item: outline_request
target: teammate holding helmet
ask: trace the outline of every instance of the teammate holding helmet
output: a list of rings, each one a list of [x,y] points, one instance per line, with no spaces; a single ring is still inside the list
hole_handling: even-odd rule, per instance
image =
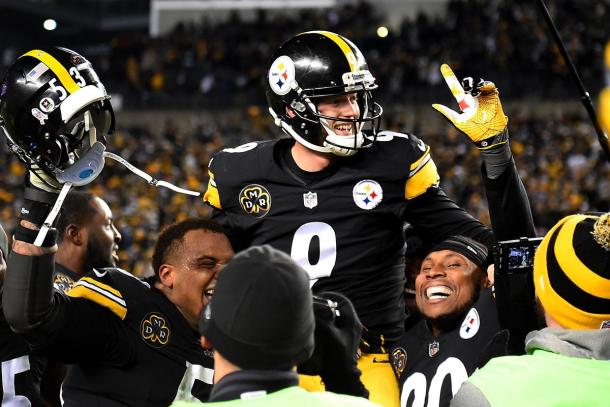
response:
[[[362,355],[358,361],[364,383],[370,392],[371,400],[387,406],[398,405],[397,384],[388,361],[387,348],[403,333],[405,316],[403,300],[404,251],[403,222],[408,221],[425,240],[434,243],[452,235],[464,235],[489,245],[493,239],[491,231],[449,199],[439,186],[439,175],[430,153],[430,147],[413,135],[378,130],[382,107],[374,101],[372,92],[378,87],[360,50],[344,36],[325,31],[313,31],[297,35],[282,45],[272,57],[265,83],[268,103],[276,124],[292,138],[251,143],[219,152],[209,164],[210,182],[203,200],[215,208],[215,216],[230,228],[232,241],[236,250],[252,245],[269,244],[287,253],[309,273],[313,291],[335,291],[343,293],[352,301],[365,328]],[[501,144],[507,139],[504,130],[507,120],[498,103],[481,122],[479,114],[465,120],[470,123],[476,119],[478,126],[468,134],[474,141],[483,133],[488,147]],[[497,160],[511,162],[510,151]],[[497,92],[488,92],[486,97],[498,99]],[[488,134],[480,132],[495,128]]]

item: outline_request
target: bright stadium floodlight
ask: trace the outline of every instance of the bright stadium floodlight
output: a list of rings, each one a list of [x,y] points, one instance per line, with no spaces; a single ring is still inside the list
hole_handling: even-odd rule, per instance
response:
[[[48,31],[52,31],[56,29],[57,27],[57,23],[55,20],[51,19],[46,19],[43,23],[43,28]]]
[[[183,13],[190,12],[192,18],[194,11],[198,15],[202,15],[207,11],[213,11],[253,10],[260,9],[272,10],[293,9],[308,9],[329,8],[337,6],[338,0],[151,0],[149,32],[152,37],[156,37],[164,32],[161,20],[162,15],[172,12]]]
[[[379,26],[381,27],[378,27],[376,32],[378,36],[378,37],[383,38],[387,37],[389,33],[389,32],[388,28],[384,26]]]

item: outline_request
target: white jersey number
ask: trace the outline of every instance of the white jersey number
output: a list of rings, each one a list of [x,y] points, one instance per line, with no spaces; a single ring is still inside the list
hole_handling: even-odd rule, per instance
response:
[[[15,394],[15,377],[16,375],[30,370],[30,363],[27,355],[1,362],[2,376],[2,388],[3,392],[2,396],[1,405],[9,407],[30,407],[31,404],[27,397]]]
[[[451,382],[452,395],[455,395],[463,382],[467,380],[468,376],[466,369],[462,362],[455,357],[448,358],[439,365],[435,374],[431,381],[429,389],[427,389],[427,381],[425,376],[421,373],[417,372],[408,377],[403,386],[400,398],[401,403],[401,407],[405,407],[412,392],[414,396],[412,407],[424,407],[426,392],[428,392],[428,402],[426,407],[439,407],[440,395],[443,382],[448,375]]]
[[[310,222],[299,227],[295,233],[293,240],[290,254],[293,260],[300,266],[308,272],[312,286],[319,278],[330,276],[336,262],[337,247],[336,244],[336,235],[334,229],[328,224],[321,222]],[[313,265],[309,257],[311,243],[315,236],[319,239],[319,259]]]

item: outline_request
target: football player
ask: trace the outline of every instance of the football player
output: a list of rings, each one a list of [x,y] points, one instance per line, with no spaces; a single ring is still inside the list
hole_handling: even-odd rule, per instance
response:
[[[155,274],[150,280],[143,281],[118,268],[101,268],[80,279],[67,294],[53,288],[53,279],[57,234],[52,221],[71,184],[82,186],[102,171],[106,136],[112,134],[114,120],[108,95],[88,61],[79,54],[61,47],[47,50],[33,50],[20,57],[9,69],[0,87],[0,124],[13,151],[28,166],[29,172],[19,223],[15,231],[13,250],[8,260],[3,301],[4,316],[13,330],[23,335],[33,350],[44,350],[65,363],[73,363],[62,386],[63,406],[103,405],[108,406],[167,406],[174,399],[188,363],[203,366],[204,379],[211,383],[212,359],[199,346],[196,326],[201,310],[212,293],[217,273],[234,253],[221,225],[208,220],[186,220],[168,227],[160,234],[154,254]],[[205,401],[210,388],[200,381],[195,381],[192,394]]]
[[[399,381],[401,406],[448,406],[451,399],[468,376],[494,356],[503,355],[509,351],[508,332],[500,322],[495,300],[487,274],[489,259],[487,247],[467,237],[451,236],[433,247],[425,257],[415,280],[415,301],[422,319],[408,328],[404,335],[391,347],[391,360]],[[483,148],[482,153],[487,157],[484,168],[484,183],[494,234],[499,241],[535,235],[532,213],[525,190],[516,170],[508,142],[508,135],[504,129],[506,140],[492,146],[482,146],[479,140],[472,140]],[[461,85],[449,67],[444,65],[441,72],[460,105],[462,112],[458,113],[444,106],[434,105],[458,129],[469,135],[466,118],[479,114],[491,105],[501,110],[498,92],[493,83],[481,80],[475,86],[471,78],[466,78]],[[496,165],[488,159],[490,155],[508,158],[494,161]]]
[[[118,245],[121,239],[121,235],[115,225],[112,212],[105,201],[89,192],[72,190],[67,195],[62,205],[62,211],[57,220],[58,248],[55,258],[55,266],[54,285],[59,289],[65,292],[69,291],[79,278],[97,268],[116,267],[118,259]],[[50,405],[60,406],[60,387],[66,373],[66,367],[62,364],[50,359],[41,382],[41,394]]]
[[[358,47],[345,37],[328,31],[312,31],[297,35],[282,45],[272,56],[265,82],[269,110],[277,125],[290,137],[273,141],[253,142],[219,152],[209,163],[209,184],[203,200],[215,208],[215,216],[230,229],[229,233],[236,250],[252,245],[269,244],[287,253],[309,273],[313,291],[338,291],[352,301],[365,328],[363,347],[359,365],[372,400],[387,406],[398,405],[397,384],[388,359],[387,349],[403,334],[405,316],[403,294],[404,258],[403,223],[408,221],[425,241],[435,243],[455,234],[466,235],[487,245],[494,241],[491,231],[463,210],[439,188],[439,176],[428,145],[414,135],[378,130],[382,109],[372,96],[377,86],[375,79]],[[466,131],[483,148],[505,143],[507,118],[500,109],[488,108],[482,117],[478,114],[463,120],[472,127]],[[466,109],[468,101],[462,100],[460,105]],[[502,155],[496,161],[507,159]]]

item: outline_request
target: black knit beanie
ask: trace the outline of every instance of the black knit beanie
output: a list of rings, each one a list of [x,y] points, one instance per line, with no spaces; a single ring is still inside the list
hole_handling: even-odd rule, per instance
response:
[[[237,255],[220,271],[213,298],[202,313],[199,325],[200,332],[224,358],[243,369],[272,370],[288,370],[309,358],[314,350],[314,334],[315,322],[308,274],[287,255],[269,246],[253,246]]]

